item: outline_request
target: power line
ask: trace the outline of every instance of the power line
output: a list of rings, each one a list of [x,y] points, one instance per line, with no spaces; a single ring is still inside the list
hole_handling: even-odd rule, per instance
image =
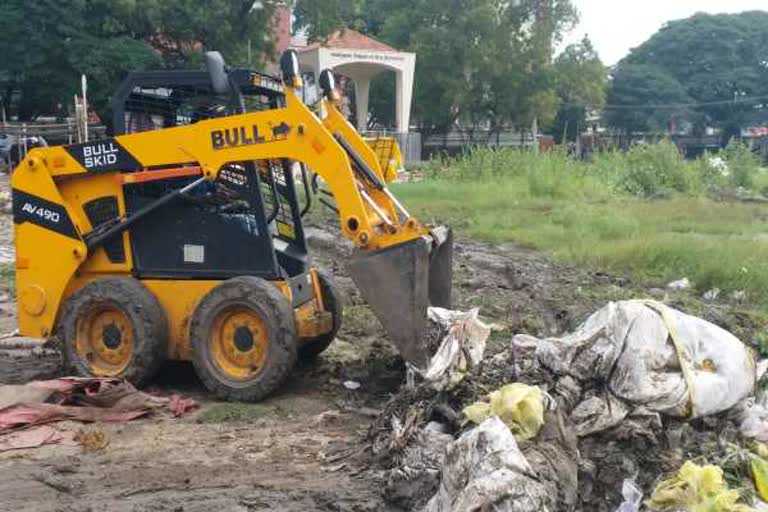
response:
[[[727,100],[722,100],[706,102],[671,104],[641,105],[604,105],[601,110],[675,110],[685,108],[694,108],[708,106],[727,105],[731,105],[747,103],[753,103],[760,100],[768,100],[768,95],[761,95],[763,96],[744,97]],[[584,103],[563,103],[564,106],[571,107],[590,107],[591,105]]]

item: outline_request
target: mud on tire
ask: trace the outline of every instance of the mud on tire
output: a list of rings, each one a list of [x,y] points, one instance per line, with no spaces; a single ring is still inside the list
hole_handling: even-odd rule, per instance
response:
[[[311,361],[315,359],[329,347],[335,338],[341,326],[343,317],[343,300],[334,281],[326,271],[318,270],[317,272],[325,310],[331,313],[332,317],[332,328],[330,332],[308,340],[299,348],[299,358],[304,361]]]
[[[80,376],[111,376],[123,378],[138,386],[145,384],[154,376],[166,358],[168,334],[167,320],[164,311],[155,296],[138,280],[131,278],[105,278],[87,284],[67,300],[57,325],[57,337],[61,343],[65,366]],[[114,353],[110,357],[119,357],[123,361],[115,364],[98,356],[93,344],[103,344],[98,348],[105,351],[104,340],[97,339],[99,330],[104,338],[109,334],[115,334],[110,341],[119,349],[121,343],[126,343],[123,354]],[[116,327],[105,322],[105,317],[93,319],[94,315],[111,314],[121,320],[123,325]],[[78,335],[81,347],[78,351]],[[83,323],[91,322],[90,328]],[[87,333],[98,333],[88,337]]]
[[[190,329],[192,349],[192,361],[196,372],[207,388],[220,399],[238,401],[256,401],[264,398],[275,391],[286,379],[295,365],[297,357],[297,339],[293,308],[287,300],[274,285],[260,278],[249,276],[242,276],[222,282],[203,298],[193,314]],[[246,358],[259,360],[259,367],[249,369],[241,364]],[[264,354],[257,353],[255,344],[263,345]],[[238,340],[239,329],[246,329]]]

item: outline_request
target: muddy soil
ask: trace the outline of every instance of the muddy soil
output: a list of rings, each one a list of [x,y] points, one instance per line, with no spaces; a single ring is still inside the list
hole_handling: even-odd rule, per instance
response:
[[[344,327],[335,343],[314,365],[298,366],[284,390],[260,404],[221,404],[211,398],[186,364],[169,365],[152,388],[161,393],[179,392],[200,400],[201,410],[181,419],[154,417],[119,425],[94,425],[87,428],[102,430],[110,441],[106,448],[91,453],[78,446],[52,446],[0,454],[0,509],[23,511],[235,511],[280,510],[378,511],[401,510],[387,502],[379,476],[367,450],[366,431],[372,419],[401,384],[405,368],[387,343],[382,329],[363,302],[343,267],[350,249],[332,229],[315,227],[307,229],[318,265],[331,271],[347,299]],[[641,297],[663,298],[664,292],[635,285],[629,279],[557,264],[530,250],[510,244],[501,246],[458,240],[455,255],[455,305],[460,309],[479,307],[484,318],[503,327],[489,340],[489,357],[507,347],[513,333],[552,335],[566,332],[607,301]],[[705,315],[750,341],[756,329],[747,315],[737,314],[729,305],[707,306],[684,295],[665,298],[680,308],[695,303],[696,313]],[[620,446],[607,455],[605,443],[580,444],[585,460],[593,461],[592,452],[607,460],[617,458],[607,469],[619,480],[637,468],[623,460]],[[0,327],[4,332],[13,328],[12,286],[7,282],[0,285]],[[619,488],[590,489],[589,499],[606,504],[618,501]],[[9,246],[11,217],[0,213],[0,247]],[[361,384],[360,389],[348,390],[343,384],[350,380]]]

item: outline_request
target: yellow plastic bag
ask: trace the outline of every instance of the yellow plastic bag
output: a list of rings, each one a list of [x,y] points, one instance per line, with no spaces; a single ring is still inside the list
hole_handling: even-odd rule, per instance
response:
[[[761,500],[768,501],[768,446],[762,443],[756,443],[752,450],[756,455],[751,458],[750,464],[755,487]]]
[[[518,441],[524,441],[532,438],[537,434],[544,422],[544,410],[543,397],[541,391],[538,387],[517,383],[506,385],[489,394],[490,403],[484,402],[476,402],[464,408],[463,413],[467,420],[477,424],[491,416],[498,416],[507,426]]]
[[[750,464],[755,485],[758,494],[761,500],[768,501],[768,461],[762,458],[756,457],[752,459]]]
[[[701,466],[689,461],[684,464],[676,475],[659,483],[654,490],[649,500],[644,503],[651,510],[662,512],[682,511],[689,512],[754,512],[753,508],[747,505],[739,503],[740,495],[738,491],[729,489],[723,478],[722,469],[713,465]]]

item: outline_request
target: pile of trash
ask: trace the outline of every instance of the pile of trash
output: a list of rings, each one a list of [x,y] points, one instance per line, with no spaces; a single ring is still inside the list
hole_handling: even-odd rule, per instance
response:
[[[755,392],[767,365],[756,363],[754,351],[724,329],[658,302],[637,300],[606,304],[568,336],[541,339],[519,334],[494,355],[484,358],[490,327],[479,321],[477,310],[466,313],[431,310],[430,317],[439,328],[443,340],[426,369],[411,368],[401,391],[392,398],[369,431],[373,452],[382,466],[387,498],[401,507],[427,512],[485,510],[511,511],[570,510],[595,508],[628,512],[641,510],[746,511],[768,499],[768,448],[760,443],[768,440],[768,395]]]
[[[0,452],[18,449],[38,447],[47,444],[76,444],[81,431],[67,422],[89,423],[94,422],[124,422],[149,415],[154,411],[165,410],[176,416],[180,416],[198,407],[194,400],[176,395],[161,397],[139,391],[127,381],[122,379],[102,378],[66,378],[35,381],[22,385],[0,385]]]

